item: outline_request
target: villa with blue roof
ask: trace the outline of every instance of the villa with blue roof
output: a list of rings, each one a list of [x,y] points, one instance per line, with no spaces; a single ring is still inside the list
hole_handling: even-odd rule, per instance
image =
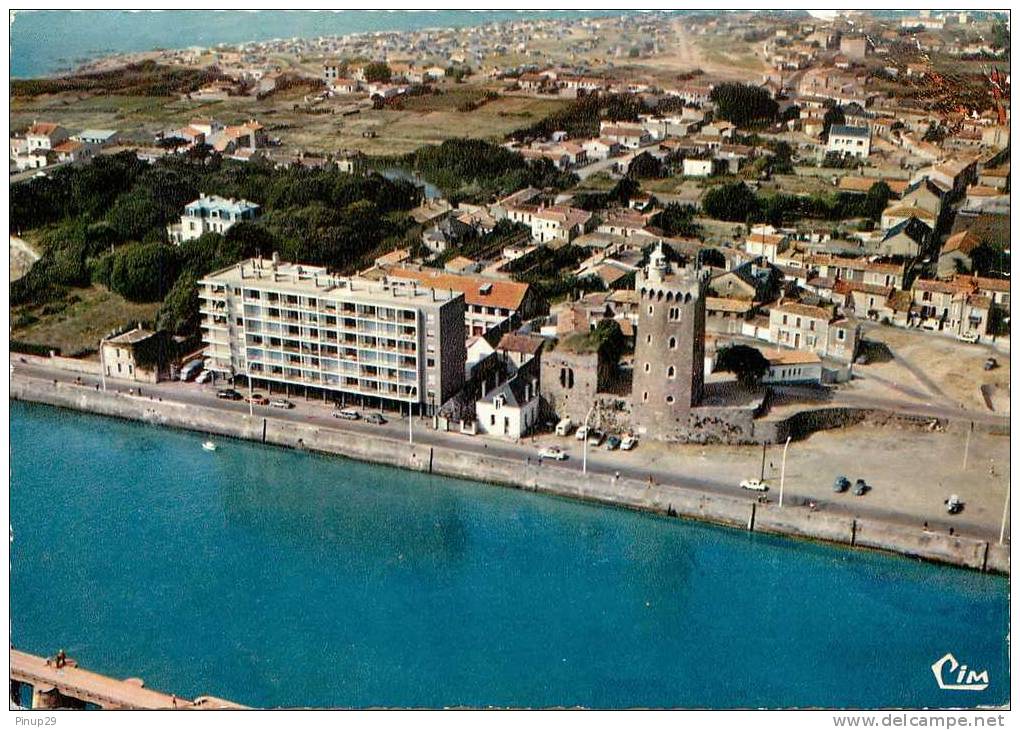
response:
[[[835,153],[841,156],[850,156],[860,158],[867,158],[870,154],[871,136],[870,129],[866,126],[860,126],[832,125],[829,130],[827,148],[827,153]]]
[[[187,205],[179,223],[170,224],[167,228],[168,235],[171,242],[178,245],[186,241],[195,239],[208,232],[223,234],[239,221],[254,221],[258,214],[259,206],[244,199],[238,200],[202,193],[199,199]]]

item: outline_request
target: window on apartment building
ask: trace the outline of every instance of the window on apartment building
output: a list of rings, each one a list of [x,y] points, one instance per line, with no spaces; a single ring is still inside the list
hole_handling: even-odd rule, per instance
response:
[[[800,328],[802,324],[801,322],[801,318],[797,316],[796,321],[796,327],[799,328]]]
[[[786,314],[782,315],[782,324],[786,325],[788,323],[787,316]]]
[[[431,367],[430,368],[435,366],[435,358],[431,357],[427,358],[427,367]]]
[[[808,328],[811,332],[815,330],[815,321],[813,320],[809,320]]]

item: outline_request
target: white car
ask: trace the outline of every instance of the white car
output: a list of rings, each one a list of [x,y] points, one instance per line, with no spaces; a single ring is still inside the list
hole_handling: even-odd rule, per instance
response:
[[[957,339],[961,341],[973,344],[978,343],[980,338],[979,334],[976,332],[968,332],[957,335]]]
[[[765,481],[758,479],[751,479],[749,480],[744,480],[740,482],[740,488],[755,491],[767,491],[769,488]]]
[[[208,370],[204,370],[195,378],[195,382],[199,384],[203,384],[211,380],[212,376],[212,371]]]
[[[581,426],[576,430],[575,435],[575,439],[579,441],[584,441],[587,436],[588,432],[588,426]]]
[[[561,449],[553,446],[554,447],[547,447],[540,449],[538,453],[541,458],[557,460],[558,461],[568,459],[568,454]]]
[[[634,449],[637,445],[637,440],[635,437],[628,435],[623,438],[620,447],[623,450],[628,451]]]

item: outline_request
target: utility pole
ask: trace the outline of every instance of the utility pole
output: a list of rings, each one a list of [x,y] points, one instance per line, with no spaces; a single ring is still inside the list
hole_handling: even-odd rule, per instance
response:
[[[972,433],[974,429],[974,423],[972,420],[966,434],[965,448],[964,452],[962,470],[966,471],[968,462],[970,441]]]
[[[409,444],[413,445],[413,424],[412,409],[412,405],[409,401],[408,406],[408,428]]]
[[[788,447],[789,447],[792,437],[789,435],[784,446],[781,465],[779,507],[783,507],[783,499],[785,480],[785,470]]]
[[[253,418],[253,387],[250,369],[246,372],[249,390],[248,404],[249,402],[249,414],[250,418]]]
[[[760,474],[760,480],[764,481],[765,468],[765,464],[767,444],[763,442],[763,449],[761,465]]]

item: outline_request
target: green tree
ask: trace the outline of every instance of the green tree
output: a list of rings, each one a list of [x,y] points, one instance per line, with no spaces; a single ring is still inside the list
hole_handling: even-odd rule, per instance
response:
[[[768,372],[769,366],[768,360],[764,357],[758,349],[744,345],[734,345],[718,349],[716,360],[716,369],[723,372],[731,372],[736,375],[738,382],[746,386],[754,386],[759,384],[763,376]]]
[[[704,194],[701,204],[704,211],[708,216],[722,220],[742,223],[750,219],[757,220],[761,213],[761,206],[755,193],[742,182],[734,182],[711,188]]]
[[[373,62],[366,65],[364,69],[364,76],[366,81],[370,83],[386,83],[390,81],[392,76],[392,72],[389,66],[384,62]]]
[[[701,227],[693,221],[696,209],[691,205],[676,203],[670,203],[650,220],[651,225],[660,228],[666,236],[698,237],[701,232]]]
[[[833,105],[827,109],[823,118],[823,127],[822,136],[827,139],[830,128],[834,125],[844,125],[846,120],[844,111],[840,105]]]
[[[628,167],[628,175],[638,178],[658,178],[663,176],[663,167],[661,161],[647,152],[643,152],[632,159]]]
[[[194,274],[183,274],[176,281],[167,294],[157,313],[157,328],[179,335],[189,335],[197,330],[200,320],[197,278]]]
[[[711,99],[716,104],[718,117],[740,126],[772,122],[777,115],[778,105],[767,91],[761,87],[750,84],[724,83],[712,88]]]
[[[164,244],[131,244],[121,247],[116,254],[110,276],[111,289],[131,301],[140,302],[153,302],[162,300],[175,281],[178,273],[178,265],[176,253],[172,247]]]

